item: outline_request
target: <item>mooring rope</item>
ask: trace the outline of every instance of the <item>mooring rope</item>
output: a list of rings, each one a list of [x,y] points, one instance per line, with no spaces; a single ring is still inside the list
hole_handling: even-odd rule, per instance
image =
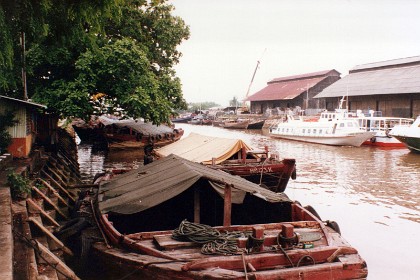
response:
[[[172,236],[175,240],[186,241],[191,241],[203,244],[201,251],[204,254],[213,254],[232,255],[241,254],[245,251],[237,246],[237,239],[241,237],[246,237],[244,233],[236,231],[223,233],[207,225],[195,223],[190,222],[186,220],[183,220],[177,229],[174,230]]]

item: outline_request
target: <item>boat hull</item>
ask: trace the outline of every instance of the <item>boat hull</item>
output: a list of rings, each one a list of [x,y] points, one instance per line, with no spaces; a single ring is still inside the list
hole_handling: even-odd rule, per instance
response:
[[[374,136],[374,132],[363,132],[361,133],[356,133],[352,135],[346,135],[342,136],[340,135],[310,136],[294,135],[290,135],[271,133],[269,135],[274,138],[278,138],[297,141],[313,143],[320,144],[336,146],[353,146],[358,147],[362,145],[366,141]]]
[[[405,144],[400,141],[394,137],[380,136],[375,136],[370,139],[364,142],[363,141],[363,145],[379,147],[392,148],[404,148],[406,147]]]
[[[265,187],[275,192],[284,192],[290,179],[296,179],[296,159],[285,159],[280,162],[274,162],[254,164],[233,165],[221,164],[216,168],[221,169],[233,175],[240,176],[252,182]]]
[[[420,153],[420,138],[416,137],[402,136],[393,136],[395,137],[405,145],[403,146],[405,146],[412,151],[418,153]]]

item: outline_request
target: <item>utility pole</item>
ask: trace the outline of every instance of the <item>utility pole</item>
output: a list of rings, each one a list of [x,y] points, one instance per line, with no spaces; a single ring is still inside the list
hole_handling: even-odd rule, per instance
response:
[[[28,100],[27,88],[26,73],[26,58],[25,51],[26,53],[25,46],[25,33],[23,32],[21,32],[21,38],[22,56],[22,75],[23,93],[23,98],[24,100]]]

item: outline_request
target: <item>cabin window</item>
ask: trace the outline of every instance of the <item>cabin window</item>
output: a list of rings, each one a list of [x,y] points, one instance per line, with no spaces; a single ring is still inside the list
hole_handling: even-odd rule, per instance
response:
[[[319,132],[319,134],[322,134],[322,129],[320,129]]]
[[[307,129],[302,129],[302,133],[304,134],[306,130]]]
[[[316,131],[318,130],[314,129],[313,130],[313,134],[316,134]]]
[[[345,124],[344,123],[340,123],[339,126],[341,127],[345,127]]]

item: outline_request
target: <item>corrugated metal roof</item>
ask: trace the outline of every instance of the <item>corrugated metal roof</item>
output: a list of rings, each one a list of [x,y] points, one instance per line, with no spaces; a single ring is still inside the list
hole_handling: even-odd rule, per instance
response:
[[[390,60],[365,64],[355,66],[355,67],[350,70],[350,72],[355,71],[366,70],[374,68],[385,67],[389,66],[391,67],[399,65],[403,66],[405,64],[410,64],[418,62],[420,63],[420,56],[415,56],[413,57],[403,58]]]
[[[32,106],[46,109],[47,107],[47,106],[40,104],[29,101],[22,100],[14,98],[13,98],[6,96],[0,95],[0,99],[3,99],[8,100],[14,102],[20,103],[20,104]]]
[[[385,94],[420,93],[420,65],[415,65],[413,66],[389,68],[351,73],[323,90],[323,91],[314,98],[319,98],[349,96],[359,96]]]
[[[326,78],[327,77],[320,77],[316,78],[312,78],[296,80],[290,80],[282,82],[271,83],[261,90],[252,95],[247,98],[247,101],[258,101],[281,100],[288,100],[293,99],[303,93],[307,91],[307,89],[312,87]]]
[[[329,76],[338,76],[341,74],[335,70],[326,70],[322,71],[286,77],[276,78],[268,82],[266,87],[261,90],[250,96],[245,100],[250,101],[259,101],[282,100],[290,100],[295,98],[309,89],[313,87],[320,82]]]
[[[130,214],[140,212],[157,205],[181,193],[194,185],[198,180],[203,179],[209,181],[219,193],[223,193],[223,182],[232,185],[232,203],[242,203],[245,194],[248,193],[265,200],[269,202],[277,202],[290,201],[284,193],[275,193],[259,186],[238,176],[234,176],[220,170],[215,170],[198,163],[195,163],[171,154],[169,156],[132,171],[120,175],[100,186],[100,193],[104,195],[103,200],[99,202],[99,208],[102,213],[113,212],[124,214]]]
[[[288,81],[293,80],[304,79],[320,77],[335,75],[339,75],[341,74],[337,71],[333,69],[334,70],[327,70],[309,73],[291,76],[276,78],[268,82],[268,84],[283,81]]]

